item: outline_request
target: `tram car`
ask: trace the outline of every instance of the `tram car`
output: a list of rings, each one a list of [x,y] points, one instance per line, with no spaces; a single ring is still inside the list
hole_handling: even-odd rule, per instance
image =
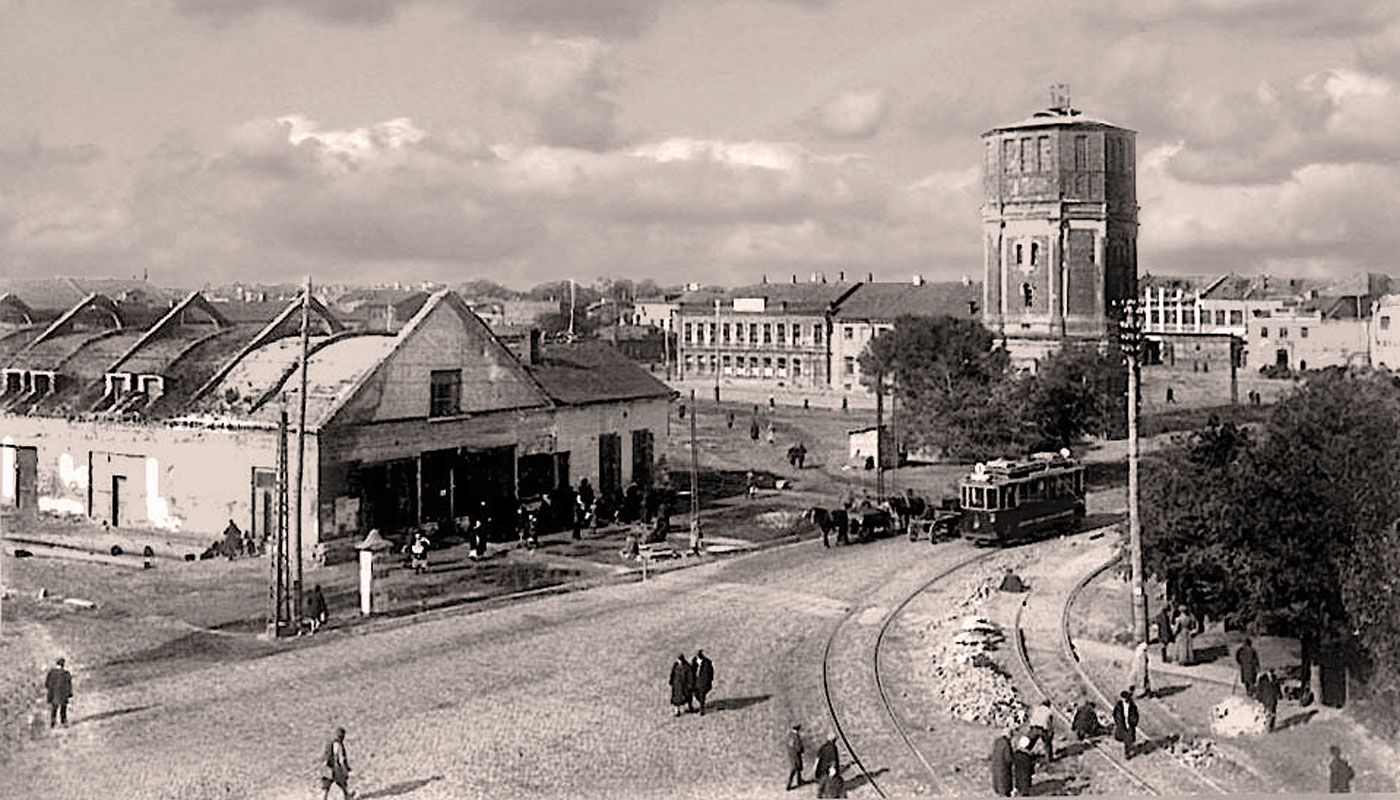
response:
[[[1084,468],[1066,449],[1056,453],[1035,453],[1024,459],[1012,460],[1002,459],[976,464],[971,474],[960,483],[959,502],[961,514],[957,527],[962,537],[979,545],[1000,545],[1038,538],[1049,533],[1065,534],[1075,529],[1085,514]]]

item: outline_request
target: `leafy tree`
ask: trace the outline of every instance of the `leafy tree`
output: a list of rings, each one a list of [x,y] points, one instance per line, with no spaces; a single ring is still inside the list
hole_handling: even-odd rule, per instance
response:
[[[1170,596],[1206,614],[1241,625],[1250,623],[1302,639],[1307,653],[1320,644],[1337,644],[1357,638],[1375,658],[1383,673],[1393,677],[1400,668],[1400,611],[1393,583],[1400,556],[1393,525],[1400,514],[1400,393],[1389,381],[1337,371],[1322,372],[1277,406],[1258,437],[1227,423],[1212,425],[1180,446],[1144,463],[1142,491],[1144,563],[1147,570],[1167,579]]]
[[[864,385],[873,388],[882,375],[892,377],[898,401],[897,422],[912,446],[936,450],[954,458],[983,458],[1000,454],[1021,440],[1019,420],[1013,414],[1012,394],[1007,391],[1008,358],[1004,350],[993,348],[993,335],[977,321],[947,316],[927,317],[904,316],[897,320],[893,329],[872,340],[860,359]]]
[[[1064,347],[1043,361],[1035,374],[1020,381],[1017,402],[1029,430],[1036,438],[1036,449],[1056,449],[1073,445],[1087,435],[1105,433],[1126,413],[1126,363],[1117,352],[1104,352],[1095,344],[1072,344]]]

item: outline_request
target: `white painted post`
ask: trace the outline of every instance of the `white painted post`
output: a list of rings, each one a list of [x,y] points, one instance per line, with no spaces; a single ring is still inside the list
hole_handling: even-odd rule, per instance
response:
[[[363,617],[372,614],[372,582],[374,553],[370,550],[366,549],[360,551],[360,610]]]

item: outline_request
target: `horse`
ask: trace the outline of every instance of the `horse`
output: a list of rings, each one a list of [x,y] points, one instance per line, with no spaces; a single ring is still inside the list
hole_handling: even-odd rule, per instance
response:
[[[848,544],[849,520],[848,513],[843,509],[827,509],[819,507],[812,507],[802,514],[804,518],[815,525],[822,531],[824,544],[828,544],[830,534],[835,531],[838,545]]]

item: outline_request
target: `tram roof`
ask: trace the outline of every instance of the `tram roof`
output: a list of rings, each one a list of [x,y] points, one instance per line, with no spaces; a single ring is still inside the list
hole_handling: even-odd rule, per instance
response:
[[[1057,471],[1061,471],[1080,467],[1079,462],[1072,457],[1062,453],[1037,453],[1023,459],[999,459],[978,464],[966,480],[981,483],[1011,480]]]

